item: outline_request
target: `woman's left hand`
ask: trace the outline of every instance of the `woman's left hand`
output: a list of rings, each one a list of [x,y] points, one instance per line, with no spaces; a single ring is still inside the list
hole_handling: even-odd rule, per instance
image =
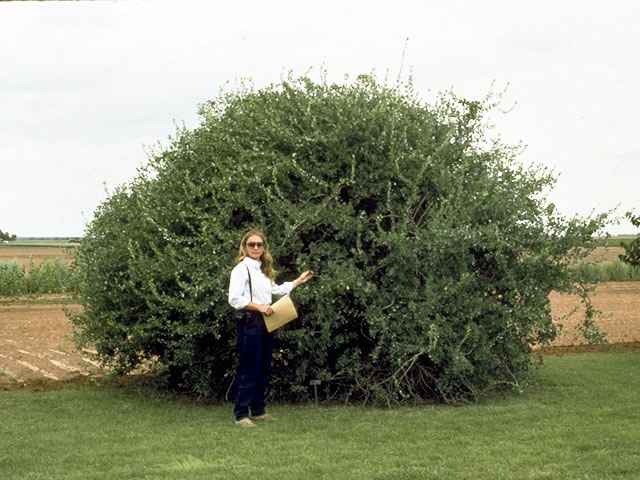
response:
[[[313,276],[314,275],[313,271],[309,270],[307,270],[300,274],[298,278],[294,281],[295,286],[305,283],[310,280]]]

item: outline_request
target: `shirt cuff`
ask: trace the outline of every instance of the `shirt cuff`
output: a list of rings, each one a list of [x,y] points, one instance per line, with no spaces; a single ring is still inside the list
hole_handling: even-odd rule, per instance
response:
[[[294,289],[294,285],[293,282],[286,282],[282,285],[286,288],[287,292],[286,294],[290,294],[293,290]]]
[[[229,304],[236,310],[240,310],[246,308],[246,306],[250,303],[247,299],[243,297],[238,297],[240,298],[229,299]]]

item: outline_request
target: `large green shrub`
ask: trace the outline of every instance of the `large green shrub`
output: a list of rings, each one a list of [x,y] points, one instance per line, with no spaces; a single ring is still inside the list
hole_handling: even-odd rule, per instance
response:
[[[600,228],[605,217],[566,220],[543,197],[555,180],[543,168],[525,168],[516,162],[517,151],[485,137],[485,115],[492,109],[491,100],[472,102],[447,94],[432,105],[424,103],[408,88],[382,86],[369,75],[339,86],[300,78],[256,91],[243,87],[200,107],[201,126],[179,131],[168,147],[152,153],[149,163],[131,184],[120,187],[99,207],[75,256],[81,277],[84,312],[73,319],[79,344],[93,344],[103,362],[124,373],[149,360],[174,384],[216,398],[228,393],[234,374],[234,330],[226,300],[229,275],[242,233],[255,226],[267,232],[281,282],[310,267],[317,278],[292,294],[302,317],[277,334],[272,394],[283,400],[306,399],[310,379],[321,379],[323,395],[335,399],[386,403],[425,398],[449,400],[474,397],[498,388],[523,385],[532,368],[531,346],[555,338],[547,295],[552,289],[570,291],[574,273],[569,264],[587,253],[592,234]]]

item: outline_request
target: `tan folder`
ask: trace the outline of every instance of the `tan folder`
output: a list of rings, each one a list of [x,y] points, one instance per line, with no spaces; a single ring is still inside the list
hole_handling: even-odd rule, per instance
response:
[[[293,303],[288,294],[287,296],[282,297],[277,301],[271,305],[273,312],[271,315],[267,315],[263,314],[264,321],[268,332],[271,332],[291,321],[297,318],[298,316],[297,312]]]

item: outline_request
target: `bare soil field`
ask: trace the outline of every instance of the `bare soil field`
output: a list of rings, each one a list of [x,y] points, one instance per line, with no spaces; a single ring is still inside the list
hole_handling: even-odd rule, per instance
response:
[[[65,313],[65,307],[70,310],[81,308],[76,305],[65,305],[61,303],[41,304],[18,303],[0,305],[0,386],[17,383],[25,385],[34,381],[45,379],[56,381],[65,380],[79,375],[87,376],[99,365],[90,358],[90,351],[77,351],[71,339],[71,324]]]
[[[597,263],[604,262],[613,261],[618,259],[620,255],[625,253],[624,249],[619,246],[615,247],[598,247],[589,255],[588,260]]]
[[[640,282],[608,282],[600,285],[592,295],[592,305],[603,314],[597,318],[596,323],[607,335],[607,340],[611,343],[619,345],[628,344],[640,344]],[[584,317],[584,309],[578,297],[569,295],[563,295],[553,292],[550,296],[553,319],[561,319],[577,308],[576,312],[570,317],[561,321],[563,328],[553,344],[554,347],[580,346],[588,343],[586,339],[582,337],[576,327]]]
[[[49,298],[50,303],[10,303],[0,304],[0,389],[15,388],[41,388],[66,381],[86,381],[96,369],[97,365],[92,358],[91,351],[77,351],[71,340],[71,324],[65,313],[65,309],[79,309],[78,305],[65,305],[62,299]],[[608,340],[617,347],[640,349],[640,282],[612,283],[601,284],[593,296],[593,305],[605,315],[596,322],[607,334]],[[562,320],[563,329],[551,348],[542,349],[545,354],[593,350],[575,328],[580,320],[580,310],[567,319]],[[579,297],[552,293],[550,297],[553,317],[559,319],[581,306]]]

